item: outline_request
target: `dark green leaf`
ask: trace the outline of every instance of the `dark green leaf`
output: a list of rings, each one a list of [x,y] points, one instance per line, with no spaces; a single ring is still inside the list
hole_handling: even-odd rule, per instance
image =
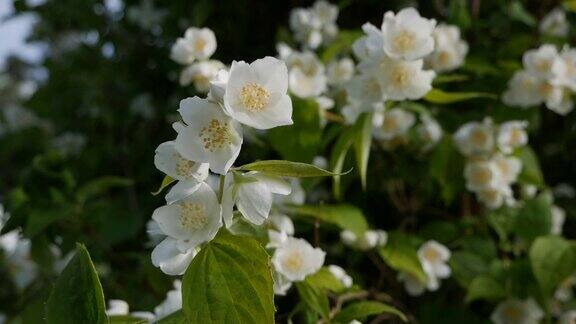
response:
[[[530,249],[529,254],[532,270],[544,294],[547,295],[551,294],[558,285],[565,279],[576,271],[576,252],[572,243],[558,236],[547,236],[537,238]]]
[[[393,314],[397,316],[405,322],[407,322],[407,318],[402,312],[395,308],[389,305],[380,302],[372,301],[360,301],[347,306],[340,312],[336,315],[334,319],[336,322],[345,324],[349,323],[354,320],[364,321],[367,317],[377,315],[384,313]]]

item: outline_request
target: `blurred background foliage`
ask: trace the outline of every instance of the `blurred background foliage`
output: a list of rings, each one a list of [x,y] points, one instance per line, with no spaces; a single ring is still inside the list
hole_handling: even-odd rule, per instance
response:
[[[291,8],[310,6],[313,1],[199,0],[142,1],[48,0],[39,3],[15,0],[14,15],[31,13],[38,18],[29,40],[45,44],[45,56],[39,64],[31,64],[14,57],[7,60],[2,76],[5,81],[0,94],[0,109],[16,104],[29,108],[45,125],[5,134],[0,139],[0,200],[13,215],[5,231],[20,226],[32,241],[33,259],[41,265],[40,277],[21,294],[0,271],[0,311],[11,315],[20,314],[21,323],[39,323],[43,313],[43,304],[55,274],[50,270],[55,259],[48,246],[58,244],[65,255],[79,241],[87,246],[99,270],[107,297],[128,300],[133,309],[152,309],[170,288],[172,280],[151,265],[145,225],[155,207],[162,205],[162,197],[150,195],[158,188],[163,176],[155,170],[152,159],[157,145],[174,137],[169,123],[175,119],[179,100],[195,94],[193,88],[178,86],[179,66],[168,58],[170,46],[190,26],[210,27],[215,33],[219,44],[214,58],[228,63],[235,59],[248,61],[274,54],[277,41],[291,42],[287,23]],[[373,227],[415,233],[479,252],[454,255],[455,280],[448,281],[441,292],[414,299],[409,299],[395,280],[384,281],[392,296],[423,323],[454,322],[482,323],[493,307],[480,303],[464,308],[464,293],[457,285],[465,284],[501,252],[491,238],[498,234],[473,215],[479,211],[464,190],[461,159],[449,145],[441,145],[427,158],[405,149],[396,152],[372,154],[367,193],[361,192],[358,177],[343,177],[345,202],[361,207]],[[560,3],[556,1],[455,0],[411,1],[341,0],[338,24],[342,32],[339,48],[327,49],[341,54],[367,20],[379,27],[384,11],[416,5],[423,16],[458,25],[471,49],[465,66],[459,71],[467,81],[442,84],[442,90],[502,93],[512,73],[521,67],[522,53],[546,41],[561,44],[558,39],[543,39],[537,28],[537,21]],[[452,132],[463,123],[490,115],[497,121],[525,118],[531,122],[530,144],[539,158],[546,185],[554,186],[565,183],[576,187],[576,113],[563,117],[541,109],[508,109],[498,100],[479,100],[432,107],[446,132]],[[270,134],[242,150],[238,163],[281,157],[310,162],[315,155],[329,156],[339,125],[332,125],[309,136],[307,150],[295,152],[285,142],[286,134]],[[332,260],[346,267],[359,283],[369,286],[381,273],[359,252],[342,253],[343,246],[338,243],[338,231],[328,231],[321,239]],[[53,145],[55,136],[68,132],[83,134],[87,143],[79,154],[64,154]],[[574,199],[556,202],[567,210],[566,237],[575,238]],[[30,79],[38,89],[28,96],[15,96]],[[518,276],[518,289],[529,289],[530,273]],[[291,295],[281,300],[279,310],[290,310],[282,305],[294,305],[296,297]],[[330,187],[330,179],[303,185]],[[302,235],[310,235],[313,226],[303,222]]]

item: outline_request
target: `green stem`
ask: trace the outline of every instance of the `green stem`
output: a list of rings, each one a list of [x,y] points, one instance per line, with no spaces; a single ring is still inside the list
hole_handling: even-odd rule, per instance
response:
[[[225,184],[225,175],[220,175],[219,187],[218,198],[219,203],[222,203],[223,196]]]

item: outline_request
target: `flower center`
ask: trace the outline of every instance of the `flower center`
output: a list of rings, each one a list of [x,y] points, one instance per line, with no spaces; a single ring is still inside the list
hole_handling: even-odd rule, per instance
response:
[[[395,131],[398,127],[398,123],[397,118],[396,118],[393,116],[387,115],[389,116],[385,116],[384,120],[383,127],[386,132],[391,132]]]
[[[260,85],[256,83],[248,83],[241,89],[240,94],[240,98],[242,102],[246,109],[252,112],[258,112],[264,110],[270,102],[270,93]]]
[[[473,182],[481,184],[484,184],[488,182],[492,179],[492,172],[486,167],[482,167],[478,169],[476,169],[474,173],[473,171],[472,178]]]
[[[183,227],[188,230],[197,230],[203,227],[207,222],[207,218],[205,214],[204,207],[201,203],[182,202],[180,205],[181,210],[180,217],[180,222]]]
[[[176,173],[180,176],[187,178],[193,173],[193,169],[195,165],[195,162],[184,159],[180,154],[176,153],[174,153],[174,158],[176,161]]]
[[[520,321],[522,317],[522,313],[519,309],[515,307],[510,306],[505,308],[504,313],[508,321],[512,322],[516,322]]]
[[[284,263],[284,265],[288,270],[293,271],[297,271],[302,267],[303,263],[303,259],[299,251],[293,251],[285,258]]]
[[[408,51],[412,50],[415,44],[415,37],[413,33],[409,31],[405,30],[401,30],[396,37],[395,37],[393,42],[394,46],[399,52],[404,53]]]
[[[510,133],[509,143],[513,145],[518,145],[521,143],[523,132],[518,129],[512,129]]]
[[[432,263],[434,263],[440,260],[440,254],[436,250],[429,248],[425,250],[424,254],[424,258],[428,261]]]
[[[213,152],[219,150],[228,145],[232,144],[232,135],[229,126],[226,122],[222,122],[216,119],[212,119],[208,125],[201,129],[199,136],[203,143],[204,149]]]
[[[392,80],[395,85],[399,87],[405,87],[409,85],[411,78],[410,74],[410,70],[402,65],[395,67],[392,72]]]
[[[548,72],[550,70],[551,66],[551,62],[548,60],[539,60],[536,64],[536,69],[541,72],[544,73]]]
[[[199,52],[203,51],[205,48],[207,44],[207,43],[204,39],[200,38],[199,38],[195,40],[194,45],[194,49]]]
[[[452,57],[449,51],[442,51],[439,53],[438,60],[439,64],[442,65],[447,65],[452,61]]]
[[[476,146],[483,146],[487,143],[488,139],[488,134],[484,131],[481,129],[477,129],[473,130],[471,135],[470,138],[472,143]]]

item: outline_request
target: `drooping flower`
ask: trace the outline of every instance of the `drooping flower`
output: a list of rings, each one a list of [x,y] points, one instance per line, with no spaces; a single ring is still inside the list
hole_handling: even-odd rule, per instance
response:
[[[179,131],[176,141],[176,149],[182,156],[192,161],[203,163],[209,163],[210,170],[216,173],[225,174],[232,165],[237,157],[240,151],[242,143],[242,130],[239,124],[238,124],[224,113],[219,105],[204,99],[194,97],[185,99],[180,102],[180,107],[179,111],[185,124]]]
[[[260,225],[268,218],[272,205],[273,200],[272,193],[284,195],[290,194],[291,190],[290,184],[279,177],[271,176],[255,172],[249,172],[244,174],[236,173],[233,174],[233,182],[224,192],[222,201],[224,221],[228,227],[232,221],[232,214],[233,206],[235,205],[244,218],[253,224]]]
[[[421,17],[417,10],[413,8],[406,8],[395,14],[391,11],[385,12],[382,27],[382,32],[384,40],[384,50],[388,56],[395,59],[412,60],[420,59],[431,53],[434,48],[434,39],[432,35],[436,22],[434,19],[428,19]]]
[[[241,123],[259,129],[265,129],[292,124],[292,105],[291,100],[287,93],[288,89],[288,74],[286,65],[281,61],[272,57],[265,57],[249,64],[242,61],[238,62],[234,61],[231,67],[224,97],[224,107],[227,114]]]
[[[495,324],[538,324],[544,316],[544,312],[532,298],[526,300],[512,299],[508,299],[500,303],[493,312],[490,318]]]
[[[207,28],[198,28],[192,27],[187,29],[183,38],[178,38],[171,50],[171,58],[178,63],[185,65],[191,64],[196,60],[204,60],[209,58],[216,50],[216,39],[213,31]]]
[[[323,265],[325,257],[325,252],[321,249],[312,247],[305,239],[289,237],[283,245],[276,249],[272,257],[272,262],[276,271],[283,275],[290,281],[302,281],[309,275],[316,273]]]

